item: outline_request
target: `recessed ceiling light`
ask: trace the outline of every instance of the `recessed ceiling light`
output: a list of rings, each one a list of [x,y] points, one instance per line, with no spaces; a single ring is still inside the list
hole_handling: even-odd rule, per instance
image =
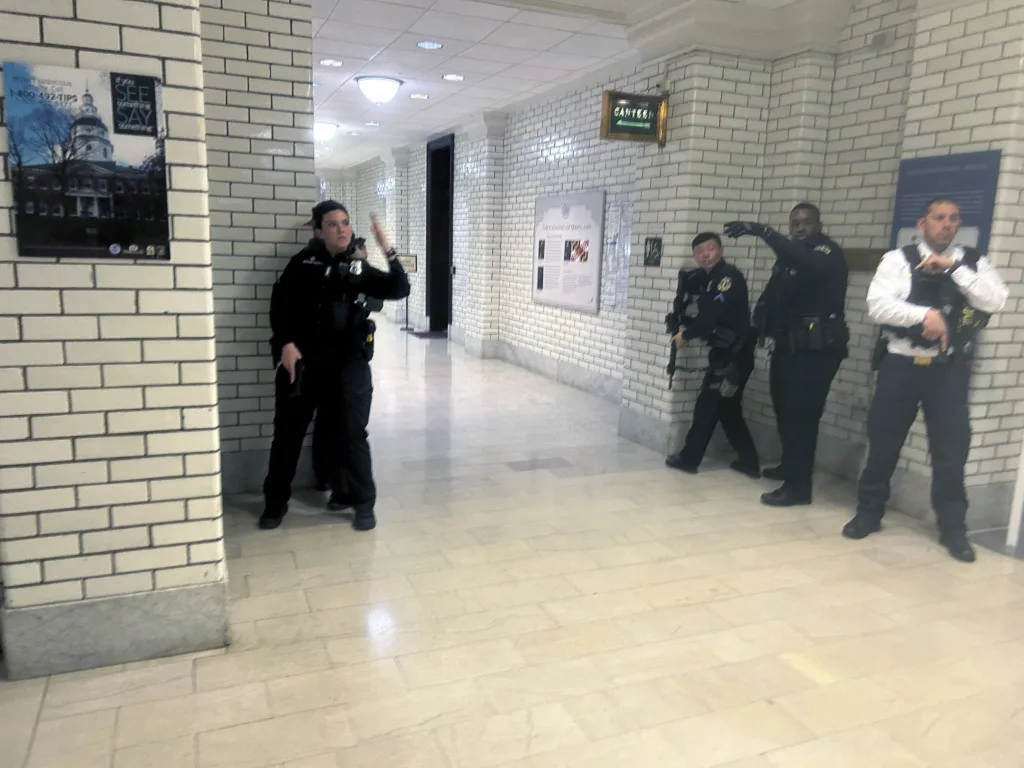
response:
[[[351,136],[359,136],[360,134],[360,133],[356,131],[353,131],[348,134]]]
[[[411,99],[421,100],[425,100],[430,97],[426,94],[418,93],[409,94]]]
[[[442,77],[445,81],[454,82],[460,82],[464,80],[464,76],[457,74],[446,74]]]
[[[343,66],[343,61],[330,58],[320,59],[320,65],[327,67],[339,67]]]
[[[425,40],[417,43],[418,47],[427,50],[438,50],[443,48],[443,44],[439,42],[433,41]]]
[[[379,122],[377,121],[369,121],[364,124],[369,127],[377,127],[379,126]]]

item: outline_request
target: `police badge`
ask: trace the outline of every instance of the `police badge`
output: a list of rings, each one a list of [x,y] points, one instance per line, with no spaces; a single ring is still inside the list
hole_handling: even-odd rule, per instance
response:
[[[363,260],[357,259],[351,262],[349,271],[351,275],[357,276],[361,274],[363,270]]]

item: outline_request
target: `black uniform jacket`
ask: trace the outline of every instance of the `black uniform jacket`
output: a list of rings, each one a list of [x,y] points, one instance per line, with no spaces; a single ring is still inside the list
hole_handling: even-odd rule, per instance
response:
[[[793,240],[773,231],[765,239],[776,255],[777,259],[768,282],[755,310],[755,314],[765,313],[765,324],[769,334],[785,330],[802,317],[843,318],[848,277],[848,267],[842,248],[824,234],[813,235],[802,241]]]
[[[314,237],[306,247],[292,258],[282,273],[272,295],[270,315],[272,334],[271,345],[276,359],[286,344],[294,343],[305,358],[331,352],[346,354],[344,348],[358,342],[357,333],[340,334],[333,330],[330,307],[332,303],[341,300],[353,301],[360,296],[382,300],[395,300],[407,297],[410,292],[408,276],[398,259],[389,261],[389,270],[385,272],[362,261],[358,275],[350,272],[349,267],[353,262],[354,253],[331,256],[320,239]]]
[[[682,336],[688,341],[698,338],[707,343],[711,343],[714,330],[719,328],[731,331],[739,339],[748,340],[750,336],[749,304],[747,283],[741,270],[721,259],[709,272],[702,269],[694,271],[687,284],[688,289],[697,296],[698,315],[689,324]]]

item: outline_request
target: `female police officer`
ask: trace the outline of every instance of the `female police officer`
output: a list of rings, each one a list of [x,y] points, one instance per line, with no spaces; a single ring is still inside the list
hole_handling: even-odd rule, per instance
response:
[[[336,498],[342,493],[355,512],[353,526],[358,530],[371,530],[376,524],[374,510],[376,493],[366,429],[371,409],[372,383],[369,361],[372,356],[373,330],[366,299],[384,300],[405,298],[410,292],[408,278],[377,219],[373,218],[373,236],[389,263],[387,273],[368,265],[362,239],[354,239],[347,208],[331,199],[312,208],[315,238],[287,264],[276,287],[271,308],[272,344],[280,350],[280,363],[276,377],[274,435],[264,487],[265,509],[258,524],[265,529],[277,528],[285,515],[302,446],[314,409],[324,421],[332,486]],[[346,472],[347,488],[342,488],[342,466]]]

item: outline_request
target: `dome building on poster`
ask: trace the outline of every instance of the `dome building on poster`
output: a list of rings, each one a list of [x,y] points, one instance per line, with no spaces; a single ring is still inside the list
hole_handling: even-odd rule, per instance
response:
[[[20,213],[29,218],[44,217],[165,221],[167,216],[162,138],[156,141],[154,154],[140,168],[117,163],[116,148],[107,125],[100,114],[92,94],[86,86],[78,110],[70,113],[52,112],[46,126],[47,137],[56,149],[49,158],[52,162],[14,167],[15,182],[19,188]],[[39,132],[29,129],[21,133],[29,141],[34,135],[37,153],[40,145]]]

